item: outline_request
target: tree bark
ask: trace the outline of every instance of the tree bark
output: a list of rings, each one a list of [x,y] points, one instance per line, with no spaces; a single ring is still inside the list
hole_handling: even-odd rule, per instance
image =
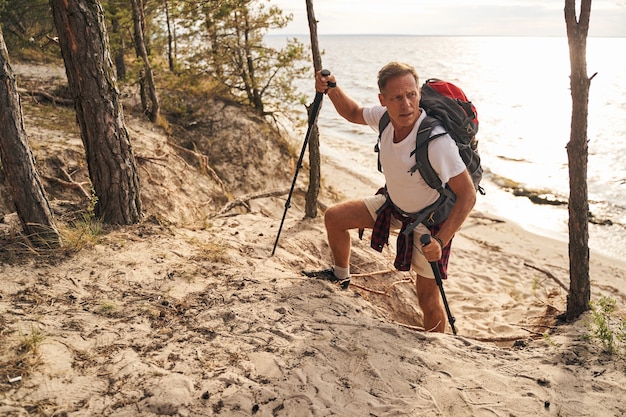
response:
[[[163,0],[163,4],[165,12],[167,29],[168,47],[167,51],[168,59],[168,64],[170,72],[175,72],[175,57],[173,32],[172,27],[173,26],[172,17],[170,16],[168,0]]]
[[[90,177],[98,200],[95,206],[95,214],[107,224],[133,224],[140,220],[141,210],[139,178],[128,132],[125,126],[123,111],[120,95],[116,85],[102,6],[98,0],[50,0],[54,20],[57,30],[71,94],[75,101],[75,107],[85,149]]]
[[[143,5],[141,0],[131,0],[133,12],[134,32],[134,43],[137,56],[142,60],[144,66],[140,82],[142,90],[142,102],[143,110],[152,122],[157,122],[160,110],[158,98],[154,81],[153,74],[149,60],[144,34],[144,27],[145,29],[144,18]]]
[[[35,167],[35,160],[28,143],[27,135],[24,126],[20,99],[17,87],[15,75],[10,65],[8,51],[6,47],[1,29],[0,30],[0,159],[10,187],[18,216],[21,222],[24,232],[32,244],[39,248],[55,248],[59,246],[59,235],[54,223],[52,212],[39,176]]]
[[[305,217],[314,218],[317,216],[317,203],[321,180],[321,162],[320,149],[319,130],[316,122],[311,131],[311,135],[309,141],[309,163],[310,167],[309,176],[309,185],[305,199]],[[315,74],[322,69],[322,64],[317,32],[317,21],[315,17],[313,5],[313,0],[306,0],[307,13],[309,25],[312,55]],[[312,106],[308,106],[307,109],[309,113],[309,120]]]
[[[588,248],[589,233],[588,229],[589,211],[587,181],[588,151],[587,129],[588,125],[588,107],[589,91],[591,80],[587,75],[586,60],[586,43],[589,26],[591,6],[591,0],[582,0],[580,18],[577,22],[576,0],[566,0],[564,9],[569,47],[570,52],[572,109],[570,141],[567,146],[570,184],[569,209],[569,244],[570,286],[567,303],[567,320],[571,321],[590,308],[589,246]]]
[[[115,15],[112,19],[112,29],[113,33],[117,35],[118,39],[118,43],[114,58],[115,65],[117,76],[119,80],[125,80],[126,78],[125,48],[124,36],[120,29],[119,19]]]
[[[247,71],[250,88],[249,87],[250,95],[250,101],[261,116],[265,114],[264,105],[257,80],[256,68],[254,63],[253,54],[253,44],[250,38],[252,34],[253,37],[253,30],[251,26],[247,6],[242,9],[243,24],[243,45],[245,53],[245,64]]]

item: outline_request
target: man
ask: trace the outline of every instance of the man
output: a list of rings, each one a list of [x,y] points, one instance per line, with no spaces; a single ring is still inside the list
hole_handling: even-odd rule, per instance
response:
[[[438,191],[429,187],[418,173],[412,174],[411,169],[415,164],[415,156],[411,153],[415,150],[417,130],[426,116],[425,111],[419,108],[420,92],[418,75],[413,67],[403,63],[393,62],[383,67],[378,73],[379,97],[380,106],[363,108],[344,92],[337,83],[334,75],[324,76],[319,72],[316,76],[316,90],[327,94],[339,114],[351,123],[366,124],[377,131],[381,117],[387,111],[391,121],[380,136],[380,161],[386,182],[386,192],[359,200],[346,201],[329,208],[325,214],[325,225],[334,263],[332,269],[304,273],[309,276],[343,282],[346,289],[350,276],[349,264],[351,248],[350,229],[374,228],[373,237],[384,222],[382,212],[392,213],[390,226],[395,229],[405,226],[410,216],[403,219],[403,214],[415,213],[434,203],[439,197]],[[474,185],[453,139],[445,134],[432,140],[428,146],[428,157],[439,178],[456,194],[456,200],[447,220],[430,230],[421,223],[413,230],[413,242],[409,243],[410,266],[417,274],[416,287],[419,304],[424,316],[424,328],[429,331],[445,332],[446,316],[432,269],[429,263],[437,260],[445,278],[451,240],[474,206],[476,198]],[[422,246],[419,240],[421,235],[431,233],[435,232],[429,244]],[[439,126],[433,129],[433,134],[444,133],[443,128]]]

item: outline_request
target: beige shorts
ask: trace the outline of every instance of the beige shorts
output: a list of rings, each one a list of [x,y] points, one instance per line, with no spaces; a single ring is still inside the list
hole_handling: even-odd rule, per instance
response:
[[[434,279],[434,275],[430,264],[423,255],[419,238],[423,234],[430,234],[429,230],[423,224],[419,224],[414,230],[413,249],[411,262],[412,270],[422,277]],[[363,199],[364,203],[374,220],[377,216],[376,211],[385,203],[386,197],[383,195],[374,195]],[[402,222],[392,217],[391,224],[391,230],[398,230],[402,227]]]

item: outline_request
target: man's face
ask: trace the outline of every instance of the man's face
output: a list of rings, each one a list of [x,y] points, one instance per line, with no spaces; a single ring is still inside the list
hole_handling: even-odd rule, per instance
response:
[[[381,105],[387,107],[390,118],[396,130],[403,128],[412,128],[414,124],[420,116],[419,104],[420,94],[419,89],[414,78],[410,73],[405,75],[392,78],[387,83],[383,93],[379,94],[379,98]]]

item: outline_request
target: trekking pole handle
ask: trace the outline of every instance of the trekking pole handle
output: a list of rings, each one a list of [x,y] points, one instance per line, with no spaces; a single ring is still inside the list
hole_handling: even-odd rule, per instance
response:
[[[331,72],[327,69],[322,69],[320,73],[322,76],[327,77],[331,75]],[[336,82],[334,82],[328,81],[328,86],[329,88],[333,88],[337,86]]]
[[[424,234],[420,236],[420,241],[424,246],[430,244],[431,240],[431,236],[428,234]]]

